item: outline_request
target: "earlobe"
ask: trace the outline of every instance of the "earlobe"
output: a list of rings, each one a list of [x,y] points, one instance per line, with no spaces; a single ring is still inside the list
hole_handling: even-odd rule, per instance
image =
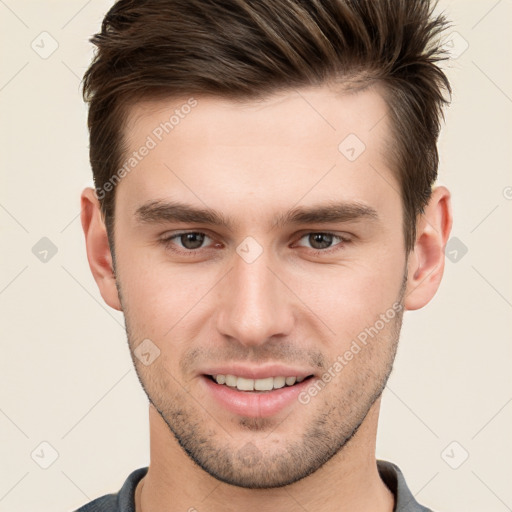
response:
[[[82,192],[81,199],[81,221],[85,237],[87,256],[90,268],[102,296],[106,303],[113,308],[120,311],[122,310],[119,298],[113,269],[112,256],[109,246],[107,232],[102,216],[99,202],[93,188],[87,188]]]
[[[404,300],[406,310],[415,310],[425,306],[434,296],[438,289],[444,272],[445,254],[445,247],[451,231],[453,219],[451,205],[451,198],[449,190],[443,186],[439,186],[433,191],[429,202],[417,223],[416,243],[408,259],[408,281]]]

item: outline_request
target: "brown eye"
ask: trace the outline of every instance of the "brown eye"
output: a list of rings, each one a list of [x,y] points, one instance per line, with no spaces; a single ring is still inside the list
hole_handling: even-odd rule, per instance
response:
[[[166,248],[177,253],[184,254],[188,253],[192,255],[202,249],[206,239],[210,239],[210,237],[204,233],[200,232],[182,232],[164,238],[160,241]]]
[[[179,235],[179,239],[181,243],[184,248],[192,250],[200,248],[204,240],[205,236],[203,233],[191,232],[193,233],[186,233]]]
[[[333,239],[333,235],[326,233],[313,233],[308,235],[308,241],[314,249],[325,249],[329,247],[332,243]]]
[[[302,236],[300,240],[306,239],[310,248],[318,253],[326,253],[340,249],[342,249],[346,244],[350,242],[350,239],[333,233],[325,232],[314,232],[312,233],[308,233]]]

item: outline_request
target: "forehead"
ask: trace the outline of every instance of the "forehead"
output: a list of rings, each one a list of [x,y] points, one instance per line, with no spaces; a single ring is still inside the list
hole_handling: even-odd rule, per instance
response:
[[[152,134],[158,140],[172,133],[177,145],[192,133],[197,142],[221,144],[272,145],[282,145],[287,142],[291,145],[334,146],[347,134],[352,133],[362,140],[374,143],[382,129],[372,134],[375,127],[387,128],[386,115],[387,107],[381,93],[381,88],[377,85],[358,92],[324,86],[281,91],[263,99],[232,100],[213,96],[184,96],[179,98],[140,102],[129,108],[126,125],[123,131],[125,139],[130,146],[148,134]],[[160,120],[163,126],[154,123]]]
[[[392,195],[398,201],[396,194],[399,187],[387,163],[390,133],[385,102],[377,87],[358,92],[342,93],[326,86],[284,91],[262,100],[233,101],[221,98],[196,96],[138,103],[131,108],[124,131],[127,150],[125,162],[142,148],[149,147],[119,184],[117,194],[127,197],[133,210],[149,200],[186,199],[198,206],[214,201],[218,210],[228,208],[227,200],[250,211],[265,209],[276,203],[295,203],[303,198],[317,203],[319,198],[367,200],[376,208]]]

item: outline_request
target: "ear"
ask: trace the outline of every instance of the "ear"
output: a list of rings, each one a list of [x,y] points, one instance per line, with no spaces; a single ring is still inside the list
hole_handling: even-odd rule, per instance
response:
[[[82,192],[81,199],[81,221],[85,237],[87,254],[90,268],[104,301],[113,308],[120,311],[122,310],[116,286],[116,282],[113,269],[112,257],[108,241],[107,233],[101,212],[100,205],[93,188],[87,188]]]
[[[405,298],[405,310],[414,310],[424,307],[433,297],[438,289],[444,272],[445,254],[445,247],[451,231],[453,219],[451,205],[451,196],[449,190],[443,186],[438,186],[433,192],[424,212],[418,219],[415,245],[408,258],[408,277]]]

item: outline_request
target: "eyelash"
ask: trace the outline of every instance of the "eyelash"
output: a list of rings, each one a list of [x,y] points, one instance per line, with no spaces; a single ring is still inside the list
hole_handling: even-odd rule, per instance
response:
[[[204,235],[211,239],[207,233],[196,231],[183,231],[185,232],[180,232],[167,237],[160,240],[164,247],[177,254],[192,257],[196,256],[202,248],[187,250],[180,250],[175,248],[173,241],[180,238],[182,236],[188,234],[197,234]],[[340,240],[340,242],[331,247],[324,249],[311,249],[313,255],[316,256],[326,255],[336,251],[343,250],[345,245],[351,242],[351,239],[328,231],[314,231],[305,233],[298,239],[300,240],[309,235],[321,234],[331,236]]]

